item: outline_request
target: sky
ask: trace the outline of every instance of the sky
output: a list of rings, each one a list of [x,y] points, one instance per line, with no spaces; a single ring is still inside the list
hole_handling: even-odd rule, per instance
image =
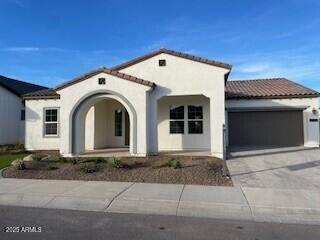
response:
[[[122,0],[54,0],[0,0],[0,74],[22,80],[50,87],[71,79],[90,70],[103,66],[110,67],[162,47],[232,64],[233,68],[229,79],[247,79],[281,77],[286,77],[313,89],[320,91],[320,0],[234,0],[224,1],[186,0],[136,1]]]

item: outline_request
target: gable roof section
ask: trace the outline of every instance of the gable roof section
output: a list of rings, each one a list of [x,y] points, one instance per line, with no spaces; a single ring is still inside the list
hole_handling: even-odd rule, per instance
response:
[[[20,97],[25,94],[36,91],[44,89],[46,89],[46,87],[25,82],[17,80],[3,76],[0,75],[0,85],[9,91]]]
[[[77,83],[83,81],[100,73],[104,73],[117,77],[136,83],[147,86],[153,88],[155,87],[155,83],[139,78],[133,76],[118,72],[119,71],[109,69],[104,67],[102,67],[89,72],[82,75],[60,85],[53,89],[57,91]]]
[[[90,78],[100,73],[104,73],[121,78],[125,80],[129,81],[146,86],[153,88],[155,87],[155,83],[145,80],[129,75],[113,70],[108,69],[104,67],[102,67],[89,72],[82,75],[71,80],[61,84],[54,88],[50,89],[46,89],[30,93],[23,96],[25,100],[26,99],[32,100],[33,99],[60,99],[60,95],[56,92],[58,91],[65,88],[85,80]]]
[[[216,61],[203,58],[188,54],[171,50],[163,48],[157,50],[139,57],[133,59],[123,63],[115,66],[110,69],[114,70],[118,71],[148,59],[163,53],[182,58],[197,62],[206,64],[211,65],[217,67],[224,68],[230,70],[231,70],[232,66],[232,65]]]
[[[226,84],[226,99],[262,99],[293,98],[298,98],[319,97],[320,93],[289,80],[285,78],[273,78],[271,79],[266,79],[244,80],[238,80],[228,81]]]

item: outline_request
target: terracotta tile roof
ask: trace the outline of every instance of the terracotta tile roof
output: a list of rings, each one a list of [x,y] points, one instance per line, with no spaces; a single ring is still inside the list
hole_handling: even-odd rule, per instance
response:
[[[60,99],[60,95],[53,89],[45,89],[41,90],[34,92],[23,95],[23,98],[28,100],[37,99]]]
[[[232,65],[216,61],[203,58],[188,54],[171,50],[163,48],[157,50],[139,57],[135,58],[131,60],[118,65],[111,68],[113,70],[120,70],[133,65],[137,63],[141,62],[149,58],[153,57],[162,53],[164,53],[178,57],[184,58],[190,60],[206,64],[231,70],[232,66]]]
[[[153,88],[155,87],[155,84],[152,82],[138,78],[133,76],[118,72],[118,71],[108,69],[104,67],[102,67],[89,72],[82,75],[78,77],[64,83],[63,83],[52,89],[47,89],[38,91],[23,95],[24,100],[25,99],[59,99],[60,95],[56,92],[64,88],[85,80],[95,75],[100,73],[104,73],[118,77],[123,79],[143,85]]]
[[[24,94],[40,90],[42,89],[46,89],[46,87],[38,85],[33,84],[26,82],[10,78],[3,76],[0,75],[0,85],[13,93],[20,97]]]
[[[319,97],[320,95],[317,91],[312,90],[287,79],[283,78],[274,78],[270,79],[266,79],[244,80],[238,80],[228,81],[226,84],[226,95],[227,99],[248,99],[283,98],[290,98],[313,97]]]
[[[60,90],[64,88],[82,81],[87,79],[95,75],[100,73],[104,73],[118,77],[129,81],[144,85],[152,88],[156,85],[152,82],[146,80],[122,73],[118,72],[119,71],[109,69],[104,67],[102,67],[89,72],[82,75],[60,85],[53,89],[58,90]]]

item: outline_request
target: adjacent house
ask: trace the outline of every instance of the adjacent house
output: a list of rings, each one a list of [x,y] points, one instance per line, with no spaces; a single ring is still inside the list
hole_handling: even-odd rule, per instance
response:
[[[166,49],[160,49],[109,69],[99,68],[60,85],[52,89],[46,89],[24,95],[26,102],[26,132],[25,145],[28,150],[59,150],[63,156],[73,156],[98,149],[115,148],[127,149],[131,155],[141,156],[166,151],[202,151],[219,158],[223,157],[225,146],[258,148],[263,147],[303,146],[312,147],[319,147],[318,99],[320,93],[283,78],[240,81],[229,81],[228,77],[232,67],[228,64]]]
[[[25,139],[24,130],[25,111],[24,100],[22,99],[22,95],[28,93],[40,90],[45,88],[45,87],[9,78],[4,76],[0,76],[0,145],[11,144],[23,144]]]

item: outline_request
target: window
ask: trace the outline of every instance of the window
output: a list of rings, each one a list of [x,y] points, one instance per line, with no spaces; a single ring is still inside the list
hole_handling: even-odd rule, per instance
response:
[[[56,108],[52,108],[48,109],[45,109],[44,114],[44,135],[47,136],[58,136],[59,118],[58,113],[58,109]]]
[[[99,85],[105,85],[106,83],[106,79],[104,78],[99,78],[98,81]]]
[[[162,59],[160,60],[159,61],[159,66],[166,66],[166,60]]]
[[[122,136],[122,110],[119,109],[115,111],[115,136]]]
[[[184,106],[170,106],[170,134],[183,134],[184,132]]]
[[[25,121],[25,110],[23,110],[25,109],[21,110],[20,117],[21,122],[22,121]]]
[[[189,106],[188,107],[188,130],[189,134],[202,134],[203,132],[203,107],[201,106],[195,106],[191,105]]]

